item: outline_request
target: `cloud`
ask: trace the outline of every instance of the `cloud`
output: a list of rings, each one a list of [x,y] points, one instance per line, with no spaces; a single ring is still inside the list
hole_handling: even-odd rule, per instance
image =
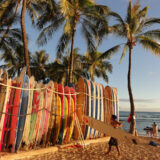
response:
[[[154,73],[155,72],[148,72],[148,75],[152,76]]]
[[[160,101],[159,99],[134,99],[134,102],[136,102],[139,103],[137,102],[142,103],[154,103]],[[119,102],[129,102],[129,99],[119,99]]]

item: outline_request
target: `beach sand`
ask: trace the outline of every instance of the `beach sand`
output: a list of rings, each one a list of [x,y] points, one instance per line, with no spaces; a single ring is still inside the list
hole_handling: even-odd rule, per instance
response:
[[[106,154],[108,150],[108,142],[109,138],[104,137],[106,138],[102,138],[95,140],[91,140],[85,141],[86,146],[83,148],[74,147],[70,145],[64,145],[35,150],[27,151],[20,151],[19,153],[15,154],[11,154],[7,153],[7,155],[1,155],[5,153],[0,153],[1,157],[0,159],[9,160],[18,160],[22,159],[29,160],[59,160],[160,160],[160,147],[156,147],[149,145],[150,140],[152,140],[158,143],[160,143],[157,139],[150,138],[144,137],[138,137],[137,140],[138,145],[130,142],[126,142],[129,140],[121,141],[119,143],[121,154],[119,157],[115,147],[112,147],[112,149],[109,156]]]

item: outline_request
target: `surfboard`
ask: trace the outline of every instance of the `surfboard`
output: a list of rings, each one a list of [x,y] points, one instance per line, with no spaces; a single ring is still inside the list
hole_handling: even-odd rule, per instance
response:
[[[2,77],[1,76],[2,80],[3,81],[0,81],[2,83],[7,85],[7,87],[6,88],[2,88],[6,86],[1,86],[0,84],[0,95],[1,99],[0,106],[1,106],[0,108],[2,109],[1,112],[6,113],[8,112],[8,106],[9,100],[11,89],[11,79],[8,79],[8,76],[6,71],[4,71],[4,73]],[[2,142],[3,144],[3,139],[5,127],[7,115],[5,114],[1,114],[0,123],[0,150],[1,152]],[[5,99],[3,97],[5,93]],[[4,101],[2,100],[4,99]],[[3,104],[3,108],[2,106]]]
[[[64,126],[63,124],[64,128],[63,135],[62,139],[64,140],[67,130],[68,116],[68,100],[67,96],[64,96]]]
[[[95,82],[92,82],[93,86],[93,118],[97,119],[97,114],[96,101],[96,87]],[[92,133],[93,137],[94,139],[95,137],[96,130],[94,129]]]
[[[119,104],[118,91],[116,87],[116,100],[117,112],[117,121],[119,121]]]
[[[86,95],[87,93],[86,99],[87,103],[86,108],[86,114],[87,116],[91,116],[91,97],[90,86],[90,82],[88,80],[84,79],[84,83],[85,81],[87,88],[86,86],[87,90]],[[85,128],[85,132],[84,139],[88,139],[89,138],[90,128],[91,127],[87,126]]]
[[[110,86],[106,86],[105,88],[105,92],[107,96],[107,106],[108,110],[107,108],[108,113],[106,113],[107,117],[108,124],[112,123],[111,122],[111,118],[113,114],[112,100],[112,90]]]
[[[86,104],[86,83],[85,83],[83,78],[80,77],[78,81],[76,89],[77,97],[77,107],[76,114],[78,118],[79,122],[80,123],[83,135],[85,134],[85,126],[83,122],[82,121],[82,116],[87,113],[85,112],[86,106],[85,108]],[[79,132],[77,127],[75,124],[74,135],[74,139],[76,139],[77,140],[79,136]]]
[[[42,115],[42,111],[44,108],[45,101],[44,96],[44,91],[41,90],[40,95],[40,102],[37,114],[36,121],[35,120],[35,125],[32,137],[33,142],[34,146],[31,147],[35,147],[36,144],[37,146],[37,137],[39,129],[40,124],[41,116],[43,116],[45,115]],[[43,85],[40,87],[43,88]]]
[[[106,124],[110,124],[110,119],[111,119],[109,105],[109,95],[106,88],[104,90],[104,121]]]
[[[39,105],[36,111],[36,115],[34,127],[32,135],[31,140],[30,140],[33,145],[32,146],[33,148],[36,144],[36,136],[40,121],[41,110],[42,108],[41,107],[42,105],[41,104],[43,100],[43,95],[41,94],[43,94],[41,90],[39,96],[39,101],[40,99]],[[40,88],[43,88],[41,87],[43,86],[41,82],[40,86],[41,84]]]
[[[47,143],[46,142],[47,135],[49,123],[48,123],[49,121],[51,109],[52,97],[53,93],[52,91],[54,86],[53,81],[50,81],[47,85],[46,93],[45,96],[46,94],[45,103],[45,115],[42,116],[45,116],[43,131],[42,137],[43,141],[43,144]]]
[[[15,79],[11,82],[11,91],[9,99],[8,110],[8,114],[6,116],[6,121],[4,131],[3,141],[2,145],[1,150],[5,151],[9,151],[8,145],[10,136],[11,126],[12,110],[13,110],[14,100],[16,89],[14,88],[12,88],[12,86],[15,87],[19,86],[17,83],[17,78]]]
[[[114,113],[117,117],[118,122],[119,120],[119,113],[118,100],[118,92],[116,88],[112,88],[114,97],[114,103],[115,111]]]
[[[97,83],[94,83],[95,87],[95,119],[97,119],[98,121],[99,117],[99,113],[98,102],[99,102],[98,97],[98,88]],[[99,137],[98,136],[98,132],[99,131],[95,130],[94,135],[95,138]]]
[[[111,88],[112,90],[112,104],[113,110],[113,114],[116,115],[116,101],[113,88]]]
[[[35,89],[37,90],[34,90],[33,98],[32,109],[30,123],[30,129],[28,139],[29,144],[32,145],[33,145],[34,141],[34,136],[32,136],[34,131],[36,121],[37,115],[39,109],[40,103],[40,96],[42,83],[40,82],[41,83],[37,83]]]
[[[95,100],[94,102],[95,98],[95,88],[92,81],[90,81],[91,91],[91,117],[94,118],[95,118]],[[94,138],[94,131],[96,131],[92,128],[90,128],[90,138]]]
[[[43,128],[44,122],[44,114],[42,114],[46,112],[44,111],[45,105],[45,91],[43,90],[41,90],[40,97],[40,103],[39,112],[37,114],[37,122],[35,128],[36,132],[35,137],[35,141],[36,145],[39,145],[41,142]],[[44,88],[45,86],[46,85],[42,85],[41,88]]]
[[[28,140],[30,128],[30,122],[31,116],[32,106],[33,96],[34,90],[33,90],[36,84],[36,83],[33,76],[31,76],[29,80],[30,82],[29,98],[27,109],[27,114],[24,128],[22,140],[22,145],[24,146],[28,146]]]
[[[16,135],[17,129],[17,122],[19,117],[18,116],[19,110],[21,99],[22,90],[20,89],[16,89],[14,100],[13,108],[12,113],[13,114],[11,118],[11,125],[10,136],[9,143],[10,151],[13,152],[14,152],[15,142]],[[18,87],[21,88],[22,88],[23,82],[24,77],[26,73],[26,68],[23,68],[23,69],[20,75],[17,80],[18,84],[19,83]]]
[[[98,116],[98,120],[102,121],[101,120],[101,98],[100,100],[101,97],[100,92],[100,88],[98,83],[96,84],[97,86],[97,90],[98,98],[97,96],[98,102],[98,114],[97,112]],[[98,130],[97,137],[97,138],[100,137],[100,132]]]
[[[4,71],[2,76],[1,77],[2,81],[0,81],[2,84],[4,84],[4,85],[0,85],[0,112],[3,112],[3,108],[5,111],[6,105],[6,101],[7,97],[6,99],[7,91],[7,86],[3,86],[8,84],[8,75],[7,71]],[[0,114],[0,122],[1,122],[3,115],[4,114]]]
[[[63,140],[64,143],[68,143],[70,132],[70,128],[71,114],[72,114],[71,111],[72,111],[71,104],[71,99],[70,90],[68,86],[65,86],[64,91],[66,98],[67,96],[68,104],[68,110],[67,123],[65,136]]]
[[[104,103],[103,90],[103,86],[104,85],[100,84],[101,98],[101,121],[104,122]],[[105,134],[101,133],[101,137],[105,136],[103,135]]]
[[[69,142],[71,138],[74,130],[75,122],[75,116],[77,108],[76,103],[76,93],[74,88],[72,87],[70,88],[71,100],[71,106],[70,119],[69,124],[70,122],[70,128],[69,128],[70,130],[68,140]]]
[[[55,81],[54,85],[55,91],[55,101],[56,99],[55,104],[55,112],[56,112],[54,124],[52,128],[52,131],[50,141],[51,141],[53,145],[55,145],[58,139],[59,134],[61,125],[61,98],[58,94],[58,85]]]
[[[29,90],[24,90],[22,89],[21,94],[21,101],[20,103],[18,117],[19,115],[17,123],[17,130],[15,140],[14,152],[18,152],[17,151],[20,145],[23,134],[24,127],[26,119],[27,108],[28,104],[29,92]],[[22,88],[24,88],[25,89],[29,89],[29,84],[30,86],[29,79],[28,75],[25,75],[24,78]]]
[[[53,93],[52,97],[51,110],[50,114],[49,123],[47,135],[46,144],[49,145],[51,137],[52,131],[52,129],[54,126],[55,119],[56,109],[57,104],[56,103],[57,100],[56,99],[55,86],[54,86],[52,89],[52,95]],[[55,85],[55,82],[54,84]]]
[[[65,118],[64,114],[65,110],[64,103],[64,89],[62,85],[60,84],[58,84],[58,91],[59,95],[61,98],[61,125],[60,132],[58,138],[59,143],[62,144],[63,137],[64,127]]]

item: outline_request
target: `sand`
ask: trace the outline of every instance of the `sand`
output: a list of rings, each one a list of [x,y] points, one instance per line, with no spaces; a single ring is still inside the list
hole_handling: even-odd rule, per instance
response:
[[[6,153],[0,153],[1,157],[0,159],[9,160],[18,160],[22,159],[29,160],[59,160],[160,160],[160,147],[156,147],[149,145],[150,140],[152,140],[158,143],[160,143],[157,139],[143,137],[139,137],[138,136],[137,141],[138,144],[131,143],[127,143],[127,139],[124,141],[119,142],[120,150],[121,150],[121,154],[119,157],[115,147],[112,147],[112,149],[109,155],[106,154],[108,150],[108,145],[107,140],[108,142],[109,138],[102,138],[95,140],[91,140],[85,141],[86,146],[83,148],[76,148],[70,145],[65,145],[53,147],[45,148],[46,149],[41,149],[29,151],[20,151],[19,153],[15,154],[11,154],[7,153],[7,155],[1,155]]]

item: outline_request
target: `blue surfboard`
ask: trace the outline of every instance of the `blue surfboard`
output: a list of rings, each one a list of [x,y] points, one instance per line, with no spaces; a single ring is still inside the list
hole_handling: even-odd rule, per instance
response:
[[[21,101],[19,109],[19,115],[22,115],[20,116],[19,117],[17,123],[17,129],[15,141],[15,146],[14,151],[15,153],[18,149],[20,145],[23,134],[24,127],[26,118],[27,108],[28,104],[29,90],[22,90],[21,95]],[[24,78],[23,85],[22,87],[26,89],[29,89],[29,79],[28,75],[25,75]]]
[[[95,119],[99,120],[98,119],[98,87],[96,83],[94,84],[95,86]],[[94,132],[94,137],[97,138],[98,136],[98,132],[96,129]]]
[[[94,102],[95,98],[95,93],[93,92],[95,92],[93,83],[94,82],[90,81],[90,84],[91,88],[90,86],[91,90],[91,117],[95,118],[95,100]],[[93,138],[94,136],[94,129],[92,128],[90,128],[90,138]]]

